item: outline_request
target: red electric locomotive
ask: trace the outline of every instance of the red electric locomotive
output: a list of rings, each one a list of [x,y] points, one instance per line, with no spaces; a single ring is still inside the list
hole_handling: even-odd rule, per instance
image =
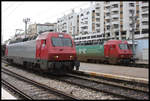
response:
[[[127,41],[115,40],[111,40],[107,41],[104,45],[104,54],[105,58],[109,61],[109,63],[113,64],[120,63],[131,63],[129,62],[133,61],[132,55],[133,57],[132,51],[129,47],[128,43]]]
[[[80,65],[79,61],[77,61],[76,51],[74,43],[72,39],[69,35],[64,33],[48,32],[44,32],[35,39],[37,40],[31,40],[17,43],[9,44],[6,49],[6,56],[8,61],[11,62],[19,64],[24,65],[27,67],[33,68],[36,69],[40,69],[44,71],[47,71],[55,73],[62,73],[66,72],[71,71],[76,67],[77,71],[78,70]]]

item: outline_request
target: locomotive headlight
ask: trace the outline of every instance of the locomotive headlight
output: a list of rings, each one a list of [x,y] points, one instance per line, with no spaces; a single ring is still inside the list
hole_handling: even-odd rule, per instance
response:
[[[58,56],[54,56],[55,59],[56,57],[56,59],[60,57]]]
[[[121,55],[121,58],[125,57],[123,56],[125,55]]]
[[[70,56],[70,59],[74,58],[72,57],[74,56]]]

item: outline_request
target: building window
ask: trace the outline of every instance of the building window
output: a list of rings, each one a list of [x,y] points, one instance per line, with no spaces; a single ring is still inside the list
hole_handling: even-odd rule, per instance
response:
[[[101,8],[99,7],[94,8],[98,10]]]
[[[96,38],[96,34],[95,36],[91,36],[91,38]]]
[[[130,8],[131,7],[134,7],[134,3],[129,3]]]
[[[149,30],[147,29],[142,29],[142,34],[148,34]]]
[[[134,10],[129,10],[130,15],[131,14],[134,13]]]
[[[148,25],[148,21],[143,21],[142,24],[144,25]]]
[[[126,35],[126,31],[122,31],[121,33],[122,35]]]
[[[96,18],[96,21],[100,21],[100,18]]]
[[[96,16],[100,16],[100,13],[96,13]]]
[[[113,10],[112,15],[118,14],[118,11],[114,11]]]
[[[109,38],[110,34],[110,33],[107,34]]]
[[[140,31],[135,31],[135,34],[140,34]]]
[[[120,26],[118,24],[114,24],[114,28],[118,28]]]
[[[142,8],[142,12],[144,12],[148,11],[148,6],[143,6]]]
[[[111,25],[107,26],[107,30],[110,30],[110,26]]]
[[[86,14],[88,15],[89,14],[89,10]]]
[[[100,27],[100,24],[96,24],[96,27]]]
[[[82,16],[83,16],[83,14],[79,15]]]
[[[118,4],[114,4],[113,3],[112,8],[118,8]]]
[[[142,14],[143,19],[144,18],[148,18],[148,14]]]

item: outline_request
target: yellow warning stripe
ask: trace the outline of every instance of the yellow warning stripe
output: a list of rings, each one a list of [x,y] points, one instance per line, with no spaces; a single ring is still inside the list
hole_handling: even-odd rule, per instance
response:
[[[129,77],[127,76],[115,75],[103,73],[100,73],[88,71],[79,71],[85,74],[87,74],[93,76],[101,76],[109,78],[113,78],[122,80],[131,81],[139,82],[147,84],[149,83],[148,79],[140,78]]]

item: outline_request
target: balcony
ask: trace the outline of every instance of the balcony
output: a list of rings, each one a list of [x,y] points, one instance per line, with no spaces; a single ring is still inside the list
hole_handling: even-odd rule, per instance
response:
[[[119,20],[114,20],[110,23],[115,24],[119,25],[119,23],[120,25]]]
[[[118,18],[118,20],[120,15],[118,14],[113,14],[112,13],[111,18]]]
[[[149,7],[148,6],[148,2],[144,2],[146,3],[142,3],[142,7],[145,6]]]
[[[100,7],[98,6],[94,8],[96,9],[94,10],[100,10]]]
[[[148,17],[146,17],[144,18],[143,16],[142,21],[149,21]]]
[[[105,19],[110,19],[110,16],[106,16]]]
[[[119,11],[119,8],[118,8],[114,7],[116,8],[111,8],[111,11]]]
[[[120,1],[115,1],[111,2],[112,5],[116,4],[120,4]]]
[[[80,25],[81,28],[85,28],[88,27],[88,24],[84,24]]]
[[[142,10],[141,14],[148,14],[149,12],[148,13],[149,9],[145,9],[143,10]]]
[[[110,22],[106,22],[105,24],[106,26],[110,25]]]
[[[110,8],[106,8],[105,10],[106,14],[108,12],[110,12]]]
[[[109,29],[106,29],[105,33],[110,33],[110,30],[111,29],[107,30]]]

